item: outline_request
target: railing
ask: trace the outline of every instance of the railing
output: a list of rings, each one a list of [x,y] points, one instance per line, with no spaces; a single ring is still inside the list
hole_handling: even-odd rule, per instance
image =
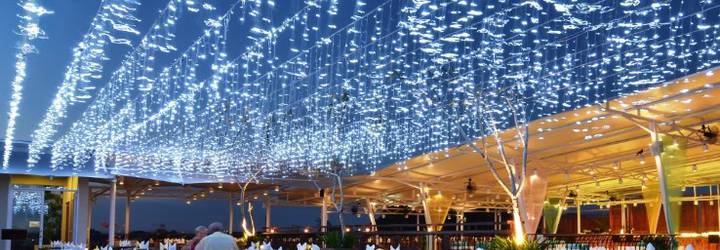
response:
[[[496,231],[494,223],[465,223],[461,224],[426,225],[407,224],[363,225],[353,225],[345,226],[342,230],[354,237],[356,249],[365,249],[365,244],[371,243],[382,249],[390,249],[391,245],[398,243],[405,249],[427,249],[429,240],[435,249],[474,250],[476,245],[481,242],[490,240],[496,236],[507,236],[509,231],[505,230]],[[338,226],[325,228],[294,227],[284,228],[266,228],[263,237],[270,238],[285,249],[294,249],[298,243],[311,240],[322,245],[322,236],[327,232],[337,232],[341,230]],[[436,228],[442,226],[442,231],[428,231],[427,228]],[[455,230],[462,227],[464,231]]]
[[[508,224],[488,222],[477,222],[475,223],[463,223],[457,224],[453,223],[439,224],[394,224],[372,225],[346,225],[342,230],[340,226],[320,227],[302,227],[298,226],[281,228],[277,227],[263,228],[264,234],[270,233],[293,234],[302,234],[317,233],[343,230],[347,232],[367,232],[365,233],[376,232],[383,233],[396,231],[403,232],[426,232],[428,228],[435,228],[442,227],[442,231],[446,232],[465,231],[501,232],[506,232],[510,230]],[[464,230],[456,230],[461,228]],[[494,229],[499,227],[499,230]]]
[[[403,249],[411,249],[468,250],[475,250],[480,243],[491,241],[495,236],[508,237],[508,230],[478,230],[489,226],[493,227],[492,223],[467,223],[462,225],[450,224],[443,225],[444,231],[429,231],[425,229],[438,225],[419,225],[421,231],[417,231],[418,225],[412,224],[382,225],[378,226],[358,225],[345,227],[346,233],[356,237],[355,249],[364,249],[366,243],[374,243],[378,248],[390,249],[390,246],[399,243]],[[549,247],[546,249],[583,250],[601,247],[608,249],[624,249],[645,250],[649,241],[656,245],[686,245],[687,238],[676,241],[668,235],[622,235],[600,234],[538,234],[527,236],[532,239],[542,240]],[[283,246],[283,249],[294,249],[299,242],[306,242],[310,239],[322,246],[322,237],[325,231],[337,232],[340,227],[327,228],[327,230],[297,227],[280,229],[275,228],[275,233],[266,233],[262,235]],[[707,243],[707,239],[693,239],[693,245],[698,245],[703,242]],[[455,231],[456,226],[462,226],[465,231]],[[720,246],[713,243],[713,249]]]
[[[543,241],[550,246],[548,249],[584,250],[599,247],[603,247],[607,249],[624,249],[645,250],[649,241],[656,245],[662,244],[665,245],[677,244],[670,235],[628,235],[592,234],[547,234],[545,235],[529,235],[530,238],[538,239]]]

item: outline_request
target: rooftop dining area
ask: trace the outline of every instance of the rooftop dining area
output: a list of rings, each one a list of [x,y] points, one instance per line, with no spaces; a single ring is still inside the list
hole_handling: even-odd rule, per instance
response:
[[[3,131],[0,168],[0,250],[50,249],[235,250],[405,249],[418,250],[591,250],[720,249],[720,19],[720,3],[711,1],[647,1],[629,0],[557,1],[391,0],[369,1],[308,0],[296,1],[258,0],[103,0],[90,3],[21,0],[0,4],[0,20],[14,23],[8,31],[15,39],[0,40],[0,82],[11,83],[0,91]]]

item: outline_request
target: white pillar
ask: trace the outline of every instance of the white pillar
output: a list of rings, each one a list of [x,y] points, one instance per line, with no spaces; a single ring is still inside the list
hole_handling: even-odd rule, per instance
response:
[[[328,204],[327,197],[321,197],[322,199],[321,219],[321,231],[323,232],[327,232],[328,212]]]
[[[430,232],[434,230],[433,221],[432,221],[430,208],[427,199],[428,195],[426,191],[426,186],[421,183],[420,188],[420,195],[421,203],[423,206],[424,218],[425,216],[426,231]],[[434,237],[431,235],[426,235],[426,245],[425,249],[430,250],[434,250]]]
[[[234,231],[234,207],[233,196],[232,192],[228,192],[228,204],[229,214],[228,231],[231,235]]]
[[[8,229],[12,227],[12,211],[11,207],[12,201],[11,188],[10,179],[10,175],[4,174],[0,174],[0,229]],[[0,250],[10,250],[10,240],[0,240]]]
[[[87,213],[87,225],[85,237],[87,244],[85,245],[89,245],[90,233],[92,229],[92,220],[93,208],[95,203],[95,199],[91,197],[89,200],[89,203]],[[91,196],[93,195],[91,194],[90,194]]]
[[[128,193],[126,193],[126,199],[124,211],[124,239],[127,240],[129,239],[130,227],[131,207],[130,208],[131,199],[131,195],[128,191]]]
[[[459,210],[458,212],[457,223],[459,228],[458,231],[464,231],[464,210]]]
[[[661,154],[663,146],[661,142],[657,133],[657,126],[654,122],[650,123],[651,137],[652,144],[651,145],[651,151],[655,160],[660,183],[661,198],[667,227],[669,234],[673,234],[676,232],[673,224],[671,218],[672,215],[670,207],[670,198],[667,189],[667,185],[666,176],[664,172],[664,167],[662,161]]]
[[[419,213],[417,214],[416,215],[416,231],[419,232],[421,231],[420,226],[420,217]]]
[[[368,200],[366,200],[367,214],[370,222],[373,228],[374,231],[375,229],[376,223],[375,214],[375,210],[374,206],[372,202]]]
[[[577,226],[577,234],[581,234],[582,232],[581,225],[581,208],[582,204],[576,200],[577,204],[576,214]]]
[[[115,229],[116,209],[117,184],[117,183],[116,179],[113,179],[111,183],[110,198],[110,211],[108,227],[108,246],[113,246],[114,244]]]
[[[500,216],[497,209],[494,209],[493,213],[494,217],[494,225],[495,231],[498,231],[502,229],[502,225],[500,224],[499,217]]]
[[[272,227],[271,220],[271,204],[269,200],[265,200],[264,202],[265,212],[265,227],[268,228]]]
[[[75,219],[75,224],[73,232],[73,236],[72,241],[77,244],[87,244],[88,237],[90,225],[90,214],[91,212],[89,199],[90,197],[89,180],[85,178],[78,178],[78,185],[76,193],[76,200],[75,215],[73,216]]]
[[[433,229],[433,225],[432,227],[433,222],[431,217],[429,203],[428,205],[427,199],[428,195],[426,191],[426,187],[423,183],[420,186],[420,195],[421,203],[423,207],[425,220],[425,224],[427,225],[427,230],[430,231]]]
[[[620,205],[621,215],[621,234],[623,234],[627,233],[627,224],[626,226],[627,219],[627,215],[626,213],[627,207],[624,202]]]

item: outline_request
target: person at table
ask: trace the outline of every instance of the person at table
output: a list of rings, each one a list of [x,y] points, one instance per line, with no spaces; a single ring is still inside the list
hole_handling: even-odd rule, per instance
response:
[[[223,224],[218,222],[214,222],[208,226],[208,233],[209,235],[200,240],[195,249],[198,250],[239,250],[235,238],[230,235],[224,233],[224,228]]]
[[[194,237],[180,250],[196,250],[196,247],[201,240],[206,236],[208,232],[208,228],[204,226],[199,226],[195,228],[195,233]]]

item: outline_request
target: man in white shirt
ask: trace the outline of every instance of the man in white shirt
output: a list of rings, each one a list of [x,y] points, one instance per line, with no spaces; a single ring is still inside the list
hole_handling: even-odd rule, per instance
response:
[[[239,250],[235,238],[230,235],[223,233],[224,227],[220,222],[214,222],[208,226],[208,231],[209,235],[203,238],[197,245],[196,250]]]

